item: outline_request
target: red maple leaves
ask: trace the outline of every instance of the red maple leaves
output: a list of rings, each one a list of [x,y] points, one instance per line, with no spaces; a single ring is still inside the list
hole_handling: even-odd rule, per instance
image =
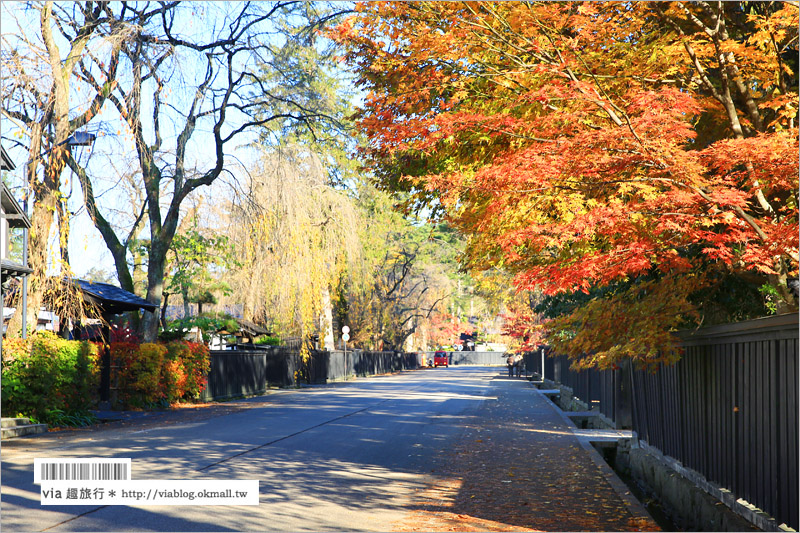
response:
[[[359,114],[359,125],[370,141],[362,152],[380,176],[397,174],[421,196],[432,196],[445,207],[449,220],[471,238],[464,265],[475,270],[498,266],[516,273],[515,284],[520,291],[540,288],[549,294],[577,291],[647,276],[656,285],[629,293],[625,306],[602,301],[619,315],[614,320],[637,325],[645,342],[628,343],[623,334],[606,347],[598,324],[614,325],[592,310],[592,324],[575,315],[565,328],[592,330],[595,341],[573,343],[605,354],[664,351],[664,360],[674,356],[662,333],[696,314],[687,298],[708,280],[702,273],[710,269],[756,274],[780,290],[786,305],[796,305],[785,287],[786,278],[797,274],[798,239],[797,188],[798,154],[797,89],[782,82],[785,69],[773,49],[747,35],[701,27],[708,15],[695,5],[682,10],[667,4],[561,3],[412,4],[388,2],[358,4],[362,14],[339,27],[336,38],[348,46],[347,58],[369,93]],[[758,32],[766,32],[784,46],[791,46],[790,22],[797,19],[797,9],[783,6],[747,22]],[[655,293],[669,296],[669,305],[655,305],[653,313],[632,303]],[[737,6],[728,3],[718,17],[740,18]],[[658,326],[642,328],[647,319]],[[630,344],[629,351],[612,348]]]

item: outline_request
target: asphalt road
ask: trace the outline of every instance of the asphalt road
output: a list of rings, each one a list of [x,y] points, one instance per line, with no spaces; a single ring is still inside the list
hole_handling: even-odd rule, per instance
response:
[[[4,531],[313,531],[358,530],[391,531],[407,515],[409,502],[434,481],[449,448],[458,442],[468,421],[492,395],[504,368],[455,367],[360,379],[335,385],[272,393],[267,396],[225,404],[225,410],[195,416],[168,418],[156,423],[115,423],[93,430],[57,432],[33,438],[8,440],[2,443],[2,494],[0,525]],[[261,503],[257,506],[104,506],[40,506],[39,486],[33,484],[33,461],[35,457],[131,457],[133,479],[259,479]]]

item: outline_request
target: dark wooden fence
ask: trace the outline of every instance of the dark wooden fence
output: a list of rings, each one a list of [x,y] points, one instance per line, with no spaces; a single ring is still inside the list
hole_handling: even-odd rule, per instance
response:
[[[312,351],[306,365],[302,362],[299,350],[285,347],[273,347],[259,350],[227,350],[211,351],[211,367],[208,378],[208,385],[203,395],[204,400],[218,400],[262,394],[269,388],[291,387],[301,383],[319,384],[354,376],[369,376],[420,367],[420,357],[415,353],[348,351]]]
[[[630,369],[628,365],[613,371],[572,371],[565,356],[546,357],[543,376],[573,389],[575,395],[598,410],[620,427],[628,426],[626,418],[631,415],[631,425],[638,438],[714,483],[767,512],[780,523],[798,529],[798,365],[798,314],[791,314],[706,328],[682,336],[685,353],[679,362],[652,373]],[[541,352],[526,354],[526,365],[529,371],[541,372]]]
[[[231,350],[229,351],[211,351],[211,367],[208,378],[208,384],[203,394],[203,400],[224,399],[264,393],[267,387],[267,381],[268,361],[266,352],[248,352]]]
[[[639,438],[741,498],[764,510],[778,521],[798,530],[798,337],[798,315],[792,314],[728,325],[706,328],[684,338],[685,354],[675,366],[662,368],[655,374],[633,372],[633,426]]]
[[[618,370],[601,371],[593,369],[577,372],[571,369],[569,360],[566,356],[550,354],[549,348],[545,347],[536,351],[524,354],[525,369],[529,373],[536,373],[550,380],[570,388],[574,396],[586,404],[588,409],[598,411],[619,429],[631,429],[630,402],[630,381],[628,377],[627,363]],[[544,355],[544,374],[542,370],[542,355]]]
[[[316,351],[311,353],[311,357],[307,368],[309,372],[306,380],[311,383],[325,383],[331,380],[338,380],[353,376],[365,376],[376,375],[410,369],[419,368],[421,362],[416,353],[386,352],[373,352],[357,350],[349,351]]]
[[[544,376],[552,380],[554,375],[555,358],[548,348],[544,347],[532,352],[528,352],[523,355],[523,359],[526,371],[530,374],[536,373],[540,376]]]

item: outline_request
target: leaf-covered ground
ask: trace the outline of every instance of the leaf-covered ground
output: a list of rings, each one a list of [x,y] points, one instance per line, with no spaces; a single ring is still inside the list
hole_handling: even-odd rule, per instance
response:
[[[608,482],[589,454],[582,448],[558,414],[525,381],[496,378],[490,397],[470,421],[457,447],[442,452],[442,467],[432,474],[438,479],[419,495],[408,518],[397,524],[397,531],[660,531],[655,522],[645,515],[633,513]]]

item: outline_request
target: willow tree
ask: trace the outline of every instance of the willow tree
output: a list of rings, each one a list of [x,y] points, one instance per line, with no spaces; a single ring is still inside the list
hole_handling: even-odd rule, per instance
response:
[[[361,229],[360,242],[364,252],[360,270],[349,274],[339,287],[340,298],[348,297],[346,317],[352,330],[351,335],[355,343],[373,349],[400,348],[411,335],[426,329],[431,318],[445,309],[455,292],[451,277],[456,269],[455,255],[461,248],[442,241],[442,232],[415,221],[394,208],[395,200],[385,192],[379,191],[371,184],[365,183],[359,189],[358,203],[364,223]]]
[[[328,185],[329,171],[316,154],[298,146],[287,146],[279,150],[264,153],[257,167],[249,170],[248,176],[237,190],[230,205],[227,231],[239,266],[227,274],[233,300],[244,305],[245,316],[256,321],[270,324],[281,335],[293,335],[307,338],[319,330],[323,332],[321,337],[331,342],[331,289],[349,265],[356,265],[361,254],[358,231],[361,222],[353,200],[343,191],[336,190]]]

